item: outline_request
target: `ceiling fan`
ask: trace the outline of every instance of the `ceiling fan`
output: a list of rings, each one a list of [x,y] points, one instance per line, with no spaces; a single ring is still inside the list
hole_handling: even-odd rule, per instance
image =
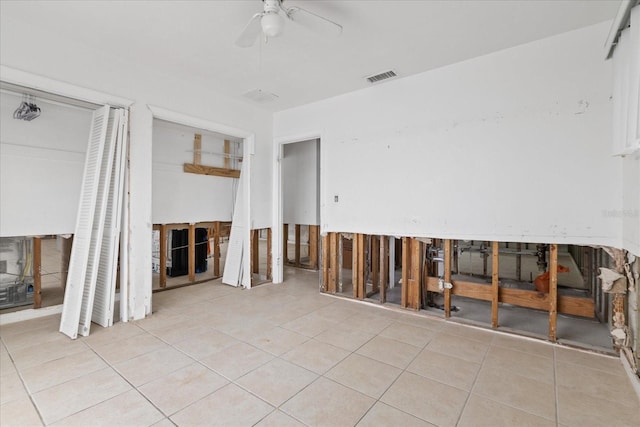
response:
[[[283,4],[285,0],[262,0],[263,4],[263,12],[255,14],[250,20],[236,40],[236,45],[240,47],[248,47],[253,46],[261,32],[266,38],[275,37],[281,34],[283,30],[285,20],[283,16],[292,21],[296,22],[305,27],[324,36],[337,36],[341,34],[342,30],[342,26],[326,18],[296,6],[287,8]]]

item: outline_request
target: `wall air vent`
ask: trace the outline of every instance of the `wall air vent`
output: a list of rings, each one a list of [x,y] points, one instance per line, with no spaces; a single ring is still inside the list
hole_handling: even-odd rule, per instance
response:
[[[366,77],[367,81],[370,83],[377,83],[383,80],[389,79],[397,76],[397,75],[394,70],[391,70],[387,71],[370,76]]]
[[[258,103],[267,103],[275,100],[279,97],[272,93],[258,89],[253,89],[243,94],[243,96]]]

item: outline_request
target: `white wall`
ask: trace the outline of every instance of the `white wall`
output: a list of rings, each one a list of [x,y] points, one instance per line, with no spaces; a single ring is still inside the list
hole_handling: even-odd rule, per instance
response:
[[[236,179],[187,173],[183,171],[184,163],[193,163],[193,148],[194,132],[202,135],[201,161],[204,166],[224,167],[224,158],[209,153],[224,153],[224,137],[208,132],[154,119],[153,134],[153,172],[152,219],[154,224],[189,223],[208,221],[231,221]],[[239,147],[241,152],[242,142],[232,144]]]
[[[285,141],[289,136],[321,131],[323,193],[321,203],[323,231],[343,231],[398,235],[414,235],[464,239],[621,245],[622,218],[604,215],[607,210],[622,208],[621,159],[610,157],[611,95],[611,69],[602,59],[602,45],[610,26],[607,22],[485,56],[276,114],[274,124],[274,137]],[[426,43],[424,55],[430,51]]]
[[[91,123],[91,111],[74,107],[67,107],[37,99],[35,101],[42,111],[41,116],[31,121],[13,119],[13,113],[22,101],[22,97],[5,92],[0,92],[0,202],[0,236],[44,235],[74,233],[86,150]]]
[[[319,158],[318,154],[319,146],[318,140],[311,140],[295,143],[286,144],[283,146],[282,171],[283,199],[283,222],[289,224],[320,225],[318,198],[319,180]]]

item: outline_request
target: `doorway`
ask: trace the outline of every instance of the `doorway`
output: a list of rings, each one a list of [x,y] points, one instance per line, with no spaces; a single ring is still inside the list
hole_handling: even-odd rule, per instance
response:
[[[320,194],[321,179],[320,174],[320,138],[315,138],[284,143],[280,145],[279,178],[279,191],[280,197],[277,207],[279,211],[276,228],[280,230],[280,249],[278,257],[281,261],[282,271],[282,279],[286,278],[287,271],[291,268],[302,268],[312,270],[318,270],[320,265],[320,213],[321,209]]]
[[[153,233],[152,258],[152,284],[155,291],[213,280],[222,276],[236,197],[238,192],[240,169],[243,162],[243,138],[155,118],[153,122],[152,211]]]

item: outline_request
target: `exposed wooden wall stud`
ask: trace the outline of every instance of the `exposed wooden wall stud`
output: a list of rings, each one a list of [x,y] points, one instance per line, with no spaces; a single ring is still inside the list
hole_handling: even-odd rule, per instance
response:
[[[214,243],[213,254],[214,262],[213,260],[214,266],[214,275],[219,278],[220,274],[220,258],[221,254],[220,253],[220,222],[216,221],[214,224]]]
[[[189,224],[188,233],[188,277],[190,282],[194,282],[195,280],[195,224]]]
[[[401,302],[401,306],[406,309],[408,302],[409,272],[411,267],[410,264],[411,258],[409,252],[410,246],[408,237],[402,237],[402,269]]]
[[[159,284],[160,288],[166,288],[167,282],[167,233],[167,228],[166,224],[161,224],[159,230]]]
[[[558,308],[557,287],[558,248],[557,244],[551,244],[549,250],[549,306],[549,341],[556,342],[557,338],[557,312]]]
[[[230,169],[230,149],[230,140],[224,140],[224,155],[225,153],[224,162],[224,168],[226,169]]]
[[[193,160],[193,164],[198,165],[202,164],[201,163],[201,154],[202,142],[202,138],[201,134],[195,134],[194,137],[194,145]]]
[[[251,255],[252,273],[259,274],[259,230],[251,230]]]
[[[498,316],[499,294],[499,243],[495,240],[492,244],[492,328],[498,328]]]
[[[300,266],[301,264],[301,225],[299,224],[295,224],[295,257],[294,261],[296,266]]]
[[[389,280],[389,267],[390,263],[389,256],[389,236],[381,236],[380,249],[381,270],[380,279],[380,302],[384,304],[386,301],[386,292]]]
[[[289,263],[288,252],[288,247],[289,229],[289,225],[287,224],[283,224],[283,264],[285,265]]]
[[[322,267],[322,280],[323,290],[328,293],[329,290],[329,274],[330,254],[329,256],[330,251],[329,234],[322,237],[322,261],[321,259]]]
[[[33,308],[36,309],[41,308],[42,304],[42,295],[41,290],[42,286],[41,273],[42,260],[41,237],[33,237],[33,274],[34,284],[33,282],[34,301]]]
[[[371,271],[372,289],[372,293],[378,293],[380,286],[380,237],[372,235],[370,239],[371,251],[370,249],[371,259]]]
[[[443,265],[444,271],[443,280],[447,283],[452,283],[451,276],[451,239],[444,239],[444,260]],[[445,288],[444,293],[445,318],[449,318],[451,315],[451,289]]]
[[[318,253],[319,231],[319,225],[309,225],[309,264],[312,269],[318,269]]]
[[[329,292],[335,293],[337,289],[338,280],[339,272],[338,274],[339,264],[338,255],[341,236],[340,233],[330,233],[330,252],[331,250],[330,259],[330,267],[329,288]]]
[[[272,279],[272,229],[268,227],[267,232],[267,265],[266,269],[267,271],[266,276],[267,274],[267,280],[271,281]]]

